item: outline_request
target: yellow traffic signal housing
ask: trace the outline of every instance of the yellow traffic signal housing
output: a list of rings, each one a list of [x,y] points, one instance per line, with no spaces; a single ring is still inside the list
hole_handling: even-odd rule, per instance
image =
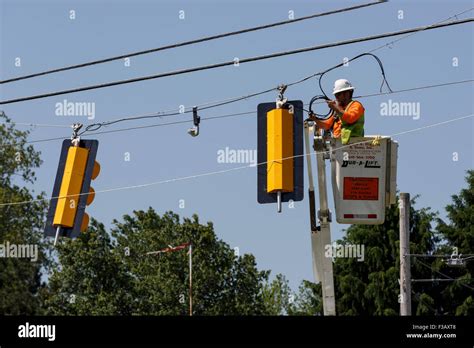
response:
[[[294,188],[294,171],[293,164],[294,160],[293,141],[293,116],[288,109],[279,108],[271,110],[267,114],[267,193],[286,192],[293,192]]]
[[[89,216],[88,214],[84,212],[84,215],[82,220],[81,225],[80,231],[82,232],[86,231],[89,223]],[[94,180],[99,175],[100,171],[100,166],[98,162],[94,161],[93,171],[92,172],[91,176],[91,180]],[[86,197],[86,205],[90,205],[93,201],[95,197],[95,190],[91,187],[89,187],[89,193]]]
[[[79,234],[87,229],[89,222],[89,216],[85,212],[85,207],[93,202],[95,195],[95,191],[90,185],[91,181],[99,175],[100,169],[99,163],[95,161],[98,145],[98,140],[80,140],[78,146],[72,146],[70,139],[63,142],[63,143],[50,206],[47,217],[45,229],[45,236],[55,237],[59,227],[59,236],[66,236],[72,238],[77,237]]]
[[[257,202],[261,204],[277,203],[280,212],[281,202],[300,201],[304,199],[304,174],[303,125],[303,102],[299,100],[288,101],[281,106],[274,102],[258,104],[257,112]]]
[[[60,226],[70,228],[74,226],[74,221],[78,206],[79,199],[82,187],[89,151],[88,149],[75,146],[68,147],[69,148],[63,176],[57,205],[53,221],[53,226]]]

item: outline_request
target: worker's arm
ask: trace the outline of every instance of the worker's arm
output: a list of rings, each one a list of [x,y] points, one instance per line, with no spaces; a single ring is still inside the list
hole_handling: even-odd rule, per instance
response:
[[[315,116],[310,116],[309,118],[310,120],[315,121],[319,128],[323,128],[321,129],[327,130],[331,129],[334,123],[335,118],[334,117],[332,113],[329,118],[324,120],[322,120],[320,119]]]
[[[362,115],[364,113],[364,109],[361,103],[355,100],[346,110],[338,105],[334,100],[327,101],[329,107],[345,122],[349,124],[355,123]]]
[[[346,109],[342,115],[341,119],[345,122],[349,124],[352,124],[356,122],[364,113],[364,108],[360,102],[356,101],[355,101]]]

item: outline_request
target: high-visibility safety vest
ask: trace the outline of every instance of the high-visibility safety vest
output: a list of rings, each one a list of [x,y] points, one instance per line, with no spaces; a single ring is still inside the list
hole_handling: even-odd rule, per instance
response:
[[[343,145],[347,144],[351,137],[364,137],[364,109],[361,103],[353,100],[344,108],[346,113],[354,102],[359,104],[359,115],[353,115],[358,118],[353,123],[349,123],[344,119],[344,115],[340,115],[340,119],[337,121],[338,125],[334,124],[335,128],[338,126],[340,127],[340,131],[341,141]],[[335,134],[336,138],[340,134]],[[339,133],[338,131],[334,133]]]

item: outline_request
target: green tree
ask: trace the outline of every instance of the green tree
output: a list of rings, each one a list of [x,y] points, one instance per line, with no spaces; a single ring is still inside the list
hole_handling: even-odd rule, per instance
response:
[[[461,256],[474,254],[474,169],[467,172],[466,180],[469,187],[461,190],[459,194],[452,196],[453,203],[446,207],[449,223],[444,222],[442,219],[438,219],[438,224],[437,229],[443,239],[443,243],[439,248],[438,254],[452,254],[455,250]],[[465,266],[459,267],[450,267],[441,259],[437,259],[433,264],[433,276],[440,279],[446,276],[459,280],[452,282],[447,282],[443,284],[438,284],[438,291],[436,294],[436,299],[442,306],[442,311],[444,314],[457,315],[474,315],[474,284],[473,280],[474,270],[474,258],[466,260]]]
[[[386,215],[385,222],[380,225],[353,225],[348,228],[347,234],[339,243],[344,244],[356,244],[363,245],[365,249],[365,257],[363,263],[355,258],[336,258],[334,265],[337,308],[338,315],[399,315],[399,282],[399,208],[396,204],[386,209]],[[412,201],[410,212],[410,247],[411,253],[422,254],[428,254],[433,252],[438,239],[432,227],[432,223],[436,215],[429,208],[415,209],[416,196]],[[426,274],[426,270],[412,268],[412,274],[413,278],[422,277]],[[419,301],[415,297],[412,302],[415,307],[419,305]]]
[[[295,296],[292,292],[288,281],[285,276],[281,274],[277,274],[275,278],[272,282],[268,282],[264,285],[262,293],[263,300],[266,308],[265,313],[268,315],[284,315],[288,314],[291,315],[295,300]]]
[[[334,264],[337,315],[398,315],[399,311],[398,295],[399,291],[399,209],[396,204],[386,210],[386,219],[384,224],[375,226],[365,225],[353,225],[348,228],[346,236],[337,244],[363,244],[365,248],[365,262],[359,262],[354,258],[336,258]],[[452,195],[453,203],[446,207],[450,222],[446,223],[428,208],[415,209],[416,196],[411,202],[410,219],[410,254],[435,255],[450,255],[456,248],[459,254],[474,255],[474,171],[470,170],[467,176],[468,188],[464,189],[457,195]],[[453,282],[420,282],[412,283],[412,315],[474,315],[474,308],[472,275],[474,270],[474,258],[467,259],[464,267],[452,267],[447,264],[445,257],[411,257],[412,279],[454,278]],[[304,281],[300,288],[295,313],[310,315],[322,314],[320,285]]]
[[[300,285],[297,293],[295,297],[295,301],[289,312],[290,315],[301,315],[318,316],[322,315],[323,311],[322,300],[321,293],[322,295],[321,283],[316,284],[307,280],[303,280]]]
[[[364,260],[360,262],[359,258],[335,258],[333,267],[335,278],[336,311],[338,315],[346,316],[361,315],[398,315],[399,311],[398,297],[399,293],[399,212],[398,203],[386,209],[386,218],[384,223],[380,225],[351,225],[346,232],[346,236],[335,242],[339,245],[364,245]],[[416,196],[411,202],[410,223],[411,253],[433,253],[436,244],[439,240],[432,226],[436,214],[428,209],[415,209]],[[310,315],[322,315],[321,286],[305,280],[301,285],[295,313]],[[428,298],[420,299],[416,293],[412,301],[415,312],[418,307],[425,308]],[[424,278],[430,271],[420,267],[413,270],[414,277]]]
[[[9,205],[0,206],[0,245],[4,248],[10,245],[38,245],[38,258],[36,262],[24,258],[0,257],[0,314],[7,315],[33,315],[42,313],[41,306],[38,295],[43,285],[41,279],[47,265],[45,255],[47,248],[42,237],[46,204],[43,200],[27,204]],[[34,191],[17,183],[32,184],[36,181],[34,169],[41,165],[40,153],[35,151],[31,145],[27,145],[27,139],[29,132],[17,130],[14,123],[2,112],[0,118],[0,203],[7,203],[29,201],[43,198],[42,194],[34,197]]]
[[[133,312],[132,308],[134,301],[131,285],[131,278],[120,258],[114,251],[113,244],[103,225],[93,219],[86,233],[82,233],[76,240],[66,239],[57,244],[58,260],[55,264],[48,283],[48,287],[41,295],[48,314],[53,315],[129,315]]]
[[[193,314],[198,315],[252,315],[265,314],[265,306],[262,297],[263,288],[269,272],[257,270],[255,258],[251,255],[236,256],[233,249],[216,237],[212,223],[200,224],[196,214],[191,219],[185,218],[181,223],[179,216],[170,211],[160,216],[150,207],[147,211],[134,211],[132,216],[126,214],[120,222],[115,220],[110,237],[102,225],[94,221],[88,231],[76,239],[62,242],[58,249],[59,261],[51,277],[45,300],[51,314],[132,315],[189,315],[189,290],[188,253],[184,250],[156,255],[147,255],[148,252],[159,250],[168,246],[191,242],[193,246]]]

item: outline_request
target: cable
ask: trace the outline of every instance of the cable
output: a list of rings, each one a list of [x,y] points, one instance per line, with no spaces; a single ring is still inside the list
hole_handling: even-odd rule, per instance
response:
[[[446,86],[466,83],[470,82],[474,82],[474,79],[469,80],[465,80],[422,86],[393,91],[394,92],[386,92],[375,94],[357,96],[353,98],[362,99],[367,97],[371,97],[383,95],[400,93],[410,91],[428,89],[438,87],[442,87]],[[181,121],[155,124],[143,126],[139,126],[99,132],[89,133],[89,135],[98,135],[125,131],[158,127],[185,123],[192,122],[192,120],[185,120]],[[250,111],[213,116],[214,117],[202,117],[201,120],[211,120],[223,118],[234,117],[244,115],[255,114],[257,111],[252,110]],[[70,137],[54,137],[56,138],[51,138],[35,140],[25,142],[25,144],[37,143],[58,140],[70,139]],[[0,148],[3,146],[13,146],[13,144],[0,144]],[[311,111],[302,108],[302,110],[309,113]],[[163,115],[164,118],[167,115]],[[71,126],[66,126],[69,128]]]
[[[95,131],[99,130],[102,126],[106,126],[125,121],[154,118],[158,117],[159,118],[171,116],[175,116],[180,114],[179,112],[175,112],[173,113],[166,113],[164,114],[156,113],[148,115],[141,116],[137,116],[126,118],[119,119],[111,121],[102,122],[100,123],[96,123],[89,125],[81,132],[77,135],[82,135],[87,132],[91,131]]]
[[[192,112],[192,109],[181,112],[159,112],[140,116],[128,117],[89,125],[78,135],[82,135],[89,131],[96,131],[102,127],[125,121],[142,119],[167,117]],[[207,103],[201,105],[210,105],[199,109],[203,110],[225,105],[256,96],[268,93],[277,89],[275,87],[267,90],[240,97],[233,98],[223,101],[214,103]],[[320,99],[329,100],[327,96],[323,95],[312,97],[309,106],[309,111],[303,108],[302,110],[311,114],[318,116],[322,119],[326,118],[331,114],[331,110],[325,115],[320,115],[312,111],[312,106],[315,101]],[[401,91],[393,91],[389,86],[386,80],[381,61],[375,55],[369,54],[375,57],[379,62],[384,80],[388,87],[390,92],[368,95],[370,96],[394,93],[398,93]],[[295,85],[318,75],[322,76],[321,73],[317,73],[308,76],[302,79],[287,85],[288,86]],[[430,87],[434,87],[462,83],[458,81],[459,82],[452,82],[439,85],[427,86]],[[403,91],[422,89],[427,87],[417,87]],[[361,54],[351,60],[364,56],[366,54]],[[474,80],[465,80],[461,82],[469,82]],[[359,95],[359,99],[365,97]],[[173,125],[177,123],[169,123]]]
[[[82,135],[87,132],[92,131],[96,131],[102,127],[102,126],[106,126],[121,122],[141,119],[169,117],[192,112],[192,109],[181,112],[159,112],[140,116],[128,117],[123,118],[105,122],[92,124],[87,126],[79,135]],[[276,90],[276,88],[272,88],[267,90],[262,91],[243,96],[233,98],[211,103],[206,103],[201,105],[209,105],[200,108],[199,110],[204,110],[221,106],[236,102],[253,97],[268,93],[272,91]],[[296,83],[300,83],[301,80],[296,82]]]
[[[395,94],[405,92],[420,90],[438,87],[442,87],[452,85],[474,82],[474,79],[470,79],[466,80],[463,80],[444,83],[429,85],[422,86],[405,89],[392,91],[390,92],[384,92],[364,95],[356,96],[354,96],[354,99],[360,99],[372,97],[377,96]],[[315,104],[321,104],[325,102],[323,102],[315,102]]]
[[[374,58],[377,62],[380,68],[383,79],[379,91],[382,92],[383,85],[386,84],[387,88],[391,93],[392,91],[386,78],[384,69],[383,64],[379,58],[375,55],[369,52],[370,53],[363,53],[356,56],[347,61],[347,63],[357,59],[364,56],[370,56]],[[341,67],[346,63],[344,62],[343,62],[322,72],[319,78],[319,85],[320,89],[324,96],[328,99],[327,95],[322,87],[321,80],[322,82],[322,77],[327,73],[337,68]]]
[[[173,182],[186,180],[236,171],[241,169],[254,168],[260,165],[268,164],[268,161],[254,164],[236,167],[224,170],[210,172],[164,180],[155,182],[136,185],[120,187],[95,191],[95,194],[109,192],[153,186]],[[393,137],[431,128],[466,119],[474,117],[474,114],[459,117],[425,126],[393,134],[387,137]],[[43,201],[49,201],[53,199],[75,197],[85,195],[89,195],[89,192],[77,194],[38,199],[25,201],[4,203],[0,203],[0,207],[14,205],[20,205]],[[325,153],[338,151],[351,146],[367,143],[371,143],[373,139],[363,141],[345,145],[343,145],[335,149],[317,152],[315,151],[311,153],[315,155]],[[279,159],[279,161],[306,156],[308,155],[306,154],[291,156]]]
[[[170,110],[166,112],[158,112],[141,116],[127,117],[110,121],[106,121],[101,123],[97,123],[87,126],[84,131],[78,135],[82,135],[89,131],[95,131],[99,129],[103,126],[106,126],[120,122],[132,120],[152,118],[158,118],[174,116],[181,114],[188,113],[192,113],[192,108],[188,108],[188,110],[180,111],[174,111],[179,109]],[[217,107],[226,105],[237,102],[242,100],[246,100],[253,97],[262,95],[273,91],[277,91],[278,87],[268,89],[243,96],[230,98],[223,100],[203,103],[195,106],[199,108],[200,111]],[[306,81],[314,77],[319,75],[321,73],[314,73],[298,80],[290,83],[286,85],[287,87],[296,85]]]
[[[371,53],[376,51],[385,47],[391,47],[393,44],[409,37],[416,34],[418,32],[414,32],[409,34],[380,46],[373,49],[366,54],[373,56],[378,62],[382,73],[383,79],[381,86],[379,91],[382,93],[382,89],[384,82],[387,86],[389,92],[393,93],[392,89],[391,89],[385,76],[383,65],[379,58],[372,54]],[[428,28],[433,26],[450,20],[451,19],[456,18],[461,15],[471,11],[474,9],[474,7],[470,8],[462,11],[447,18],[434,23],[426,28]],[[321,90],[325,94],[322,88],[321,84],[322,74],[319,79],[319,86]],[[352,60],[355,58],[351,59]]]
[[[454,81],[445,83],[422,86],[388,92],[387,92],[356,96],[353,98],[359,99],[383,95],[394,94],[405,92],[452,85],[473,82],[474,80],[470,80]],[[151,118],[159,118],[173,116],[180,114],[192,112],[192,110],[181,112],[183,113],[176,112],[172,112],[179,109],[174,109],[169,111],[157,112],[138,116],[128,117],[114,120],[112,121],[127,120],[131,120]],[[71,128],[71,126],[61,125],[33,124],[35,123],[15,123],[15,125],[24,125],[36,127],[56,127]],[[134,127],[123,129],[119,129],[118,131],[138,129],[166,125],[185,123],[190,121],[184,121],[182,122],[176,122],[140,127]],[[305,81],[310,78],[319,75],[319,72],[287,85],[288,86]],[[67,137],[56,137],[47,139],[28,142],[26,143],[67,139]],[[229,102],[250,98],[253,94],[245,96],[225,100]],[[310,101],[309,106],[309,110],[302,108],[304,112],[315,114],[312,109],[312,105]],[[107,133],[111,133],[112,131],[102,132],[91,133],[91,135]],[[275,88],[258,93],[261,94],[275,90]],[[117,122],[106,121],[102,125],[115,123]],[[209,102],[199,105],[208,105],[215,102]],[[245,114],[254,113],[253,111],[243,113]],[[315,102],[317,105],[325,102]],[[80,135],[84,134],[87,131],[83,131]],[[220,106],[222,102],[217,102],[220,104],[215,104]],[[95,131],[99,128],[91,130],[91,131]],[[205,119],[214,119],[212,118],[202,118]],[[200,110],[207,109],[208,108],[204,108]],[[99,124],[92,124],[95,126]],[[223,117],[227,117],[225,114]],[[5,123],[0,123],[0,124],[7,124]]]
[[[325,95],[316,95],[318,96],[314,96],[310,101],[309,106],[309,113],[308,111],[309,116],[316,116],[320,119],[323,120],[328,119],[332,112],[332,110],[329,110],[327,114],[317,114],[317,113],[313,111],[313,104],[318,100],[324,100],[326,101],[331,100]]]
[[[449,82],[445,83],[435,84],[404,89],[387,92],[375,93],[366,95],[354,96],[354,99],[360,99],[377,96],[394,94],[411,91],[427,89],[431,88],[448,86],[472,82],[474,82],[474,79],[468,79],[470,80],[465,80]],[[318,100],[327,100],[330,99],[322,95],[314,96],[310,101],[309,106],[309,110],[302,108],[297,107],[295,108],[300,109],[306,112],[310,115],[314,115],[318,116],[322,120],[327,119],[327,117],[331,113],[330,111],[325,115],[321,115],[314,112],[312,108],[314,104],[322,104],[326,101],[318,102]]]
[[[20,123],[9,121],[5,122],[0,122],[0,126],[2,125],[6,125],[14,123],[15,126],[20,125],[38,127],[48,127],[71,128],[71,126],[64,125],[48,124],[42,124],[24,123]],[[0,110],[0,117],[4,117],[6,116],[4,111],[2,110]]]
[[[180,111],[174,111],[179,109],[170,110],[165,112],[158,112],[141,116],[127,117],[110,121],[104,121],[106,122],[92,124],[87,126],[84,131],[78,135],[82,135],[89,131],[95,131],[99,129],[103,126],[106,126],[120,122],[132,120],[144,119],[153,118],[160,118],[174,116],[181,114],[188,113],[192,113],[192,108],[188,108],[188,110]],[[195,106],[199,108],[200,111],[217,107],[226,105],[251,98],[257,96],[262,95],[274,91],[278,90],[278,87],[268,89],[243,96],[230,98],[223,100],[203,103]],[[319,75],[319,73],[315,73],[293,82],[286,85],[287,86],[293,86],[306,81],[314,77]]]
[[[328,101],[330,99],[325,92],[322,86],[321,82],[324,75],[329,72],[335,69],[343,66],[346,62],[344,62],[327,69],[319,74],[319,79],[318,81],[319,87],[323,95],[317,95],[313,97],[310,101],[309,106],[309,115],[314,116],[321,120],[327,120],[330,116],[332,114],[332,110],[330,110],[325,114],[319,114],[313,111],[312,107],[314,103],[318,100],[323,100]],[[382,92],[382,88],[385,83],[389,91],[389,92],[393,92],[389,85],[388,81],[387,81],[382,61],[375,55],[371,53],[362,53],[348,60],[347,63],[355,60],[361,57],[366,56],[370,56],[374,58],[377,62],[380,68],[383,79],[380,89],[380,92]]]
[[[441,272],[434,269],[430,266],[419,260],[417,260],[417,262],[424,266],[428,268],[433,272],[437,273],[442,276],[446,278],[451,280],[455,280],[455,278],[453,278]],[[471,290],[474,290],[474,287],[468,286],[467,284],[463,284],[462,281],[460,284]]]
[[[451,255],[439,255],[421,254],[406,254],[406,255],[415,257],[419,257],[436,258],[450,258],[453,256]],[[462,258],[457,257],[458,260],[458,258],[461,260],[465,260],[471,257],[474,257],[474,254],[467,254],[465,255],[463,253],[462,256],[469,256],[470,257]],[[459,255],[460,257],[461,255],[461,254]]]
[[[159,127],[172,125],[181,124],[192,122],[192,120],[182,120],[184,121],[179,121],[149,125],[132,127],[105,131],[89,133],[89,135],[98,135],[112,133],[141,129]],[[209,117],[202,117],[200,121],[212,120],[240,116],[244,115],[255,114],[255,111],[247,111],[249,112],[244,112],[228,114],[221,115]],[[70,139],[70,137],[55,137],[53,138],[42,139],[25,142],[24,144],[28,144],[46,142],[60,140]],[[0,144],[0,148],[7,146],[16,146],[21,144]]]
[[[385,47],[390,47],[395,43],[407,38],[417,33],[415,32],[414,32],[407,35],[392,41],[386,43],[368,52],[374,52]],[[432,24],[433,25],[439,24],[450,20],[451,19],[456,18],[461,15],[471,11],[474,9],[474,7],[471,7],[471,8],[464,10],[461,12],[455,14],[445,19],[439,21]]]
[[[249,95],[231,98],[224,100],[209,102],[197,105],[201,110],[223,105],[238,101],[269,92],[275,90],[275,88],[266,90]],[[179,108],[167,111],[154,113],[136,117],[117,119],[117,121],[132,119],[139,119],[159,117],[159,118],[177,115],[176,111],[180,111]],[[373,52],[416,34],[417,31],[396,40],[378,47],[368,52]],[[321,74],[323,73],[316,73],[286,85],[288,87],[301,83]],[[105,122],[101,124],[95,124],[87,127],[81,134],[91,130],[97,131],[101,126],[113,123]],[[451,16],[438,22],[433,23],[429,27],[439,23],[442,23],[474,9],[474,7]],[[386,81],[382,63],[378,58],[372,55],[377,59],[385,80]],[[381,93],[363,96],[357,96],[354,98],[360,98],[380,95],[384,93]],[[304,111],[316,115],[318,114],[312,112],[312,104],[310,101],[310,110],[302,109]],[[364,53],[351,59],[350,61],[354,60],[364,55]],[[192,112],[192,108],[187,111],[181,112],[179,113],[187,113]],[[319,85],[324,94],[321,84],[321,77],[320,75]],[[326,70],[326,72],[333,69],[339,65]],[[325,117],[329,115],[331,111],[326,115],[318,115]],[[394,92],[389,88],[391,93],[398,93],[399,91]],[[458,82],[453,82],[452,84],[460,83]],[[416,91],[417,88],[411,89]],[[434,87],[441,85],[433,85]],[[209,107],[202,107],[212,105]],[[93,127],[98,126],[97,129]],[[451,84],[450,82],[445,85]],[[421,89],[426,87],[420,87]],[[407,91],[406,89],[401,91]],[[315,100],[311,101],[315,103]]]
[[[36,95],[1,101],[0,105],[10,104],[25,101],[39,99],[66,94],[98,89],[149,80],[201,71],[213,69],[231,65],[235,65],[233,60],[224,62],[201,66],[152,75],[129,79],[82,87]],[[442,24],[432,25],[428,27],[419,27],[381,34],[342,41],[288,51],[279,52],[265,55],[246,58],[239,60],[239,64],[275,58],[290,55],[313,51],[333,47],[368,41],[420,31],[434,29],[473,22],[474,18],[467,18],[469,19],[460,20]]]
[[[16,123],[15,121],[15,125],[23,126],[40,127],[60,128],[71,128],[71,126],[69,125],[62,125],[44,124],[25,123]],[[0,122],[0,125],[6,125],[9,123],[5,122]]]
[[[157,124],[144,126],[139,126],[120,129],[91,133],[88,135],[96,135],[103,134],[120,132],[147,128],[152,128],[156,127],[173,125],[186,123],[193,122],[193,120],[182,120],[184,121],[179,121],[164,123]],[[203,117],[202,116],[201,121],[211,120],[225,118],[240,116],[245,115],[253,114],[256,112],[254,111],[247,111],[249,112],[244,112],[229,114],[210,117]]]
[[[474,279],[468,278],[447,279],[445,278],[434,278],[430,279],[429,278],[425,279],[411,279],[412,284],[413,283],[422,282],[436,282],[451,281],[449,282],[456,281],[466,281],[470,282],[474,281]]]
[[[394,92],[391,89],[385,77],[383,66],[379,58],[371,54],[373,52],[385,47],[392,45],[396,42],[400,41],[418,33],[422,30],[420,30],[407,35],[371,50],[367,53],[360,54],[348,61],[354,60],[364,55],[370,55],[377,59],[380,67],[385,81],[391,93],[398,93],[398,91]],[[430,25],[426,26],[426,28],[445,22],[453,18],[456,18],[461,15],[468,12],[473,11],[474,7],[468,9],[441,20]],[[288,87],[295,85],[310,79],[314,77],[322,74],[322,71],[303,78],[295,82],[287,84],[285,85]],[[378,93],[380,94],[366,95],[368,96],[372,96],[381,95],[385,93]],[[274,90],[272,89],[268,90],[263,92],[264,93]],[[328,69],[325,71],[331,70],[337,66]],[[302,110],[306,112],[310,112],[303,108]],[[359,96],[358,98],[367,97],[365,96]],[[320,85],[320,89],[323,90],[321,84]],[[458,83],[457,81],[452,84]],[[412,90],[418,89],[417,87]],[[472,81],[471,79],[466,81]],[[383,81],[381,86],[383,86]],[[401,91],[406,91],[405,89]],[[210,104],[215,104],[211,102]],[[451,84],[447,83],[446,85]]]
[[[439,84],[417,87],[401,90],[397,90],[389,92],[384,92],[376,94],[372,94],[359,96],[356,96],[356,98],[367,98],[369,97],[382,95],[395,94],[402,92],[412,91],[430,88],[436,87],[440,87],[452,85],[465,83],[472,82],[474,81],[473,79],[468,79],[470,80],[465,80],[450,82]]]
[[[318,13],[294,19],[282,21],[254,27],[239,30],[205,37],[201,38],[163,46],[156,48],[140,51],[130,53],[74,65],[48,70],[41,72],[0,81],[0,84],[3,84],[31,78],[74,69],[81,68],[113,61],[156,52],[195,44],[232,36],[252,32],[303,21],[310,19],[331,15],[380,4],[387,1],[383,0],[329,11],[321,13]]]
[[[324,95],[320,96],[316,96],[312,98],[309,104],[309,111],[302,109],[311,115],[316,116],[323,120],[328,118],[331,113],[330,109],[326,115],[314,113],[312,107],[314,102],[320,99],[329,100],[329,99],[322,88],[321,83],[321,79],[323,75],[343,65],[345,63],[340,63],[322,72],[315,73],[287,85],[286,87],[295,85],[301,83],[319,75],[319,86]],[[106,126],[120,122],[132,120],[161,117],[175,116],[179,114],[192,112],[192,110],[181,112],[175,112],[160,114],[162,113],[157,113],[149,115],[124,118],[116,120],[88,125],[80,135],[81,135],[89,131],[95,131],[99,129],[103,126]],[[278,88],[271,88],[266,90],[248,95],[229,99],[224,101],[212,103],[208,103],[206,107],[201,107],[200,110],[203,110],[217,107],[236,102],[242,100],[268,93],[277,89]],[[380,90],[381,93],[384,82],[387,86],[390,92],[394,93],[390,87],[385,75],[383,64],[377,56],[371,53],[362,53],[350,59],[349,61],[353,61],[364,56],[371,56],[376,59],[380,67],[383,78],[382,84]]]

